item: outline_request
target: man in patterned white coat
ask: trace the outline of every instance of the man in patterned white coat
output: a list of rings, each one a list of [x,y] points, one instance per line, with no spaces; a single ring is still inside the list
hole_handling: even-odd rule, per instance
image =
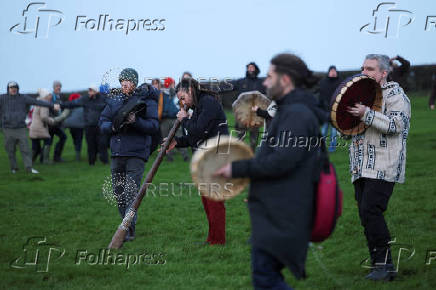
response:
[[[363,133],[352,137],[350,148],[350,167],[360,218],[368,244],[372,265],[372,272],[366,276],[366,279],[391,281],[396,276],[389,247],[391,237],[383,214],[386,209],[395,183],[403,183],[405,179],[406,145],[410,124],[411,110],[410,101],[398,83],[386,81],[389,70],[389,57],[385,55],[371,54],[366,56],[362,69],[362,73],[373,78],[381,85],[383,93],[382,112],[377,112],[361,104],[357,104],[347,109],[350,113],[361,118],[369,128]]]

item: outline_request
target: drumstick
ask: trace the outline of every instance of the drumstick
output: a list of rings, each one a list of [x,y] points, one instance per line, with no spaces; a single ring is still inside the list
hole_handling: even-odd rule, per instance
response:
[[[164,144],[147,175],[145,181],[136,195],[135,199],[127,212],[124,217],[121,223],[113,236],[111,241],[107,248],[112,249],[118,249],[122,247],[125,238],[129,227],[140,205],[143,198],[146,194],[149,185],[152,181],[165,155],[167,150],[177,131],[181,123],[177,118]]]

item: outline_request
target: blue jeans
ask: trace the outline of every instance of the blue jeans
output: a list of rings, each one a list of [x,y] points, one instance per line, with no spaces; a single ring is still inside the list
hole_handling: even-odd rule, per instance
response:
[[[321,133],[323,137],[329,136],[328,135],[328,133],[329,125],[331,128],[330,143],[329,142],[330,146],[329,147],[334,150],[336,149],[337,143],[337,131],[335,127],[330,125],[329,123],[327,122],[328,123],[324,123],[321,128]]]
[[[113,190],[114,194],[117,199],[118,208],[121,218],[123,219],[127,210],[129,209],[140,187],[141,181],[145,167],[145,160],[135,157],[112,157],[111,168]],[[131,236],[131,237],[135,236],[135,228],[137,217],[136,213],[128,230],[127,237]]]
[[[258,290],[262,289],[281,290],[286,290],[293,289],[285,283],[281,270],[284,268],[284,265],[274,257],[265,251],[256,247],[252,247],[251,253],[252,271],[252,277],[254,289]]]

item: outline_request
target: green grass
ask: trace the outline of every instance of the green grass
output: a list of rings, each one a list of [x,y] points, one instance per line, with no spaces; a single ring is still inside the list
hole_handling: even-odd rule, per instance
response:
[[[127,244],[117,252],[125,255],[154,254],[166,261],[164,265],[136,264],[126,269],[126,265],[89,265],[81,261],[80,265],[75,264],[77,252],[81,250],[96,254],[107,246],[120,221],[117,209],[107,203],[102,194],[102,185],[110,175],[109,167],[99,164],[90,168],[85,161],[75,162],[70,136],[64,154],[65,163],[52,165],[34,165],[42,173],[37,176],[25,174],[22,169],[15,175],[10,174],[7,158],[2,147],[0,151],[0,199],[1,223],[0,240],[1,262],[0,285],[6,289],[37,289],[41,288],[72,289],[247,289],[251,288],[250,269],[250,249],[247,243],[250,231],[248,214],[243,194],[226,203],[227,215],[227,242],[225,246],[203,247],[193,244],[206,238],[207,223],[200,199],[194,190],[190,196],[187,186],[176,186],[175,193],[183,192],[178,196],[165,196],[168,192],[163,188],[160,194],[150,195],[144,199],[139,211],[136,241]],[[369,271],[361,267],[360,263],[367,255],[364,237],[358,218],[356,205],[348,171],[348,152],[346,147],[342,147],[330,157],[335,163],[344,193],[344,210],[333,236],[318,247],[309,250],[307,265],[308,280],[296,281],[287,269],[283,271],[287,282],[298,289],[436,289],[436,261],[431,265],[425,265],[427,250],[436,250],[435,236],[436,222],[435,198],[436,194],[436,139],[434,112],[427,110],[427,99],[412,96],[412,118],[408,146],[406,181],[405,185],[396,185],[386,215],[391,232],[398,244],[406,244],[415,249],[415,255],[407,260],[408,253],[404,251],[400,261],[398,280],[391,283],[372,283],[362,278]],[[59,249],[65,249],[65,255],[57,259],[58,252],[53,252],[48,272],[37,272],[35,267],[29,266],[19,269],[10,267],[11,261],[23,256],[23,246],[29,238],[37,236],[46,237],[48,243]],[[153,183],[157,186],[163,182],[190,183],[189,164],[182,161],[179,153],[174,163],[163,162]],[[396,258],[401,246],[394,246]],[[41,252],[41,258],[46,257],[47,252]],[[150,167],[153,156],[148,164],[146,171]],[[82,154],[86,152],[86,144]]]

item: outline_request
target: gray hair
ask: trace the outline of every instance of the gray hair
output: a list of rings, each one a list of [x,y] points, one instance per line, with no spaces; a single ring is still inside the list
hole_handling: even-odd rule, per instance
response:
[[[58,86],[62,87],[62,85],[60,81],[56,80],[53,82],[53,87],[54,89],[57,85]]]
[[[366,60],[368,59],[373,60],[377,60],[379,68],[382,71],[386,71],[390,72],[390,59],[387,55],[379,54],[368,54],[365,59]]]

